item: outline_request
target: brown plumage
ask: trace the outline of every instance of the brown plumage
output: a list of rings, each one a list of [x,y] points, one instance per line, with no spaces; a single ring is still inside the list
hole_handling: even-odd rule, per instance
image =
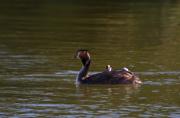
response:
[[[90,66],[91,61],[89,52],[86,50],[78,50],[75,56],[80,59],[83,65],[83,66],[80,71],[76,79],[76,83],[85,84],[138,84],[142,83],[138,77],[133,73],[131,72],[126,68],[124,68],[120,70],[112,70],[111,66],[109,65],[106,66],[106,70],[102,72],[96,74],[90,75],[88,75],[88,71]]]

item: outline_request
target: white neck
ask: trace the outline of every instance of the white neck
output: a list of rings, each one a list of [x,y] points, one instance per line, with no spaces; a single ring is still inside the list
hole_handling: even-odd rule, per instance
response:
[[[81,83],[83,77],[86,77],[89,69],[91,60],[87,60],[85,65],[83,66],[82,67],[79,72],[79,73],[76,78],[76,84]]]

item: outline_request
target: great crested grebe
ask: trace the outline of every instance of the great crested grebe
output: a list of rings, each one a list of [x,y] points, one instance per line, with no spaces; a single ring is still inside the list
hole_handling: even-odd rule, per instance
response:
[[[81,49],[76,51],[75,57],[80,59],[82,63],[82,67],[77,76],[76,81],[77,84],[139,84],[143,83],[141,81],[133,72],[129,71],[130,70],[126,68],[122,68],[121,70],[112,70],[112,67],[109,65],[106,66],[106,70],[102,72],[96,74],[90,75],[88,75],[88,71],[90,66],[91,61],[90,56],[90,52],[89,54],[88,50]]]

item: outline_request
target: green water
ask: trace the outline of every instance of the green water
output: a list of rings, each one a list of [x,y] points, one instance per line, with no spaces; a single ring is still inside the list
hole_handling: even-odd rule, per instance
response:
[[[63,1],[51,0],[0,0],[0,95],[0,117],[68,117],[113,117],[117,118],[122,117],[172,117],[176,118],[180,117],[180,23],[180,2],[177,0],[110,0],[87,1],[79,0],[75,1],[69,0]],[[73,58],[75,51],[79,48],[85,48],[91,51],[92,63],[90,71],[94,73],[104,70],[105,66],[109,63],[115,69],[126,67],[138,74],[144,84],[140,86],[124,85],[85,85],[77,87],[73,84],[81,65],[80,61]]]

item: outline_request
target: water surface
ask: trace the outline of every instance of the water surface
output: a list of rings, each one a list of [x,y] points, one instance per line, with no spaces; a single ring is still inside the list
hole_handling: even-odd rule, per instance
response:
[[[0,77],[0,117],[61,117],[106,117],[180,117],[180,70],[180,26],[180,2],[176,0],[155,0],[151,1],[145,0],[136,1],[132,0],[127,1],[123,0],[117,1],[118,0],[107,1],[103,0],[95,1],[73,1],[69,0],[65,1],[29,0],[15,0],[13,1],[7,0],[5,1],[0,1]],[[115,69],[119,69],[123,67],[127,67],[138,74],[144,83],[142,86],[122,85],[85,85],[77,87],[73,83],[81,65],[80,61],[73,58],[75,50],[79,48],[85,48],[90,50],[92,57],[91,73],[95,73],[103,70],[108,63]]]

